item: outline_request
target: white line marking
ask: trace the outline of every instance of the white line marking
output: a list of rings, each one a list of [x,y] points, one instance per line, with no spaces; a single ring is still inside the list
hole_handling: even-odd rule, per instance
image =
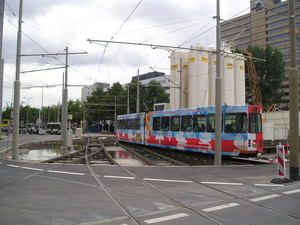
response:
[[[7,164],[7,166],[12,167],[19,168],[20,166],[9,164]]]
[[[288,194],[286,195],[291,194],[292,194],[300,192],[300,189],[296,189],[294,190],[283,192],[283,194]]]
[[[21,168],[30,170],[43,171],[44,169],[37,168],[27,167],[21,167]]]
[[[195,183],[193,181],[189,181],[179,180],[175,180],[161,179],[147,178],[143,178],[143,180],[154,181],[170,182],[174,182],[185,183]]]
[[[170,220],[175,219],[176,219],[189,216],[188,214],[184,213],[178,213],[180,214],[176,214],[168,216],[157,218],[146,220],[144,221],[149,224],[157,223]]]
[[[66,174],[73,175],[84,175],[84,173],[76,173],[72,172],[60,171],[51,170],[47,170],[47,172],[56,173]]]
[[[210,212],[214,211],[228,208],[240,205],[237,203],[230,203],[228,204],[222,205],[214,207],[202,209],[202,211],[209,212]]]
[[[203,184],[210,184],[225,185],[243,185],[243,183],[232,183],[218,182],[200,182]]]
[[[250,200],[250,201],[255,202],[266,200],[278,197],[281,195],[272,194],[274,195],[270,195],[262,197],[251,199]]]
[[[272,187],[272,186],[277,187],[275,186],[281,187],[285,185],[279,184],[255,184],[255,186],[259,186]]]
[[[127,179],[135,179],[135,177],[129,177],[115,176],[106,175],[103,177],[110,178],[114,178]]]

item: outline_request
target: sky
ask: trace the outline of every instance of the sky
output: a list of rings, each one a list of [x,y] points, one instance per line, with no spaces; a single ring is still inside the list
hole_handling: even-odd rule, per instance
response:
[[[38,54],[50,54],[65,53],[68,46],[68,100],[76,101],[81,98],[81,88],[97,82],[104,82],[112,84],[118,82],[122,84],[129,83],[132,77],[137,75],[155,71],[170,74],[170,69],[169,53],[167,49],[153,48],[149,46],[100,42],[89,42],[87,39],[119,42],[188,47],[195,44],[200,44],[208,46],[215,46],[216,28],[216,0],[125,0],[24,0],[23,5],[21,63],[21,92],[20,101],[24,107],[28,104],[32,107],[39,108],[46,106],[56,105],[62,102],[62,87],[64,70],[66,55],[51,56]],[[19,10],[19,0],[6,0],[4,18],[3,48],[2,55],[4,62],[3,108],[13,105],[13,83],[15,79],[16,64],[17,33]],[[220,0],[220,9],[221,19],[227,20],[250,12],[250,0]],[[39,56],[31,56],[36,53]]]

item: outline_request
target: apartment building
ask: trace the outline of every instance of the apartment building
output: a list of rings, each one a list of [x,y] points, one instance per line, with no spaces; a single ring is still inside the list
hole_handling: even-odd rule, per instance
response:
[[[285,95],[286,104],[289,98],[289,81],[288,77],[289,73],[290,63],[289,32],[285,32],[289,30],[289,8],[287,0],[263,0],[259,1],[255,0],[250,0],[250,13],[221,23],[221,37],[224,42],[231,43],[231,48],[238,48],[242,50],[246,49],[250,45],[255,45],[261,47],[269,45],[277,49],[283,53],[283,59],[285,62],[285,78],[282,84],[282,90],[284,91]],[[300,30],[300,0],[295,0],[296,30]],[[296,37],[299,50],[297,53],[297,65],[300,65],[300,33]]]
[[[100,88],[102,88],[105,92],[110,86],[111,85],[107,83],[103,83],[97,82],[92,85],[84,86],[81,91],[81,95],[82,101],[87,101],[87,97],[92,96],[92,93]]]

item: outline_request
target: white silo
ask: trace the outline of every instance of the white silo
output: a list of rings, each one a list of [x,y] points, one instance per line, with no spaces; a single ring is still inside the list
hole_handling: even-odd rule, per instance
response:
[[[187,108],[188,90],[188,53],[185,51],[181,50],[171,51],[170,61],[171,63],[170,85],[170,109],[172,109]]]
[[[234,60],[234,66],[235,64],[234,71],[234,88],[235,94],[234,92],[235,100],[235,104],[238,105],[244,105],[246,104],[245,99],[245,59],[242,54],[237,54]]]
[[[234,103],[234,66],[233,59],[234,55],[229,53],[223,53],[222,56],[221,72],[222,76],[222,93],[223,91],[222,98],[222,105],[233,105]]]
[[[208,106],[214,106],[215,104],[215,98],[216,88],[215,90],[216,82],[216,68],[217,64],[216,59],[216,49],[214,48],[209,48],[209,64],[208,77],[209,81],[208,90]]]
[[[195,107],[208,106],[208,47],[201,45],[192,45],[189,54],[189,65],[188,88],[189,95],[188,99],[188,107]]]

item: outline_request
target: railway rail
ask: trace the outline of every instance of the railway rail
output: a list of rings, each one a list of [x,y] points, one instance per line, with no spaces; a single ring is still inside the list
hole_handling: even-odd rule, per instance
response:
[[[119,185],[113,184],[104,178],[106,177],[100,175],[101,170],[95,164],[95,160],[103,161],[102,157],[109,162],[109,157],[111,161],[115,161],[106,150],[106,145],[115,145],[113,140],[107,141],[100,138],[90,138],[84,148],[76,153],[79,155],[72,155],[69,160],[65,158],[60,159],[64,162],[73,163],[82,163],[86,164],[91,174],[101,187],[107,194],[122,210],[126,216],[130,219],[133,224],[146,224],[142,216],[130,209],[130,204],[129,195],[133,199],[140,198],[152,202],[156,199],[152,199],[153,195],[145,196],[140,193],[136,193],[132,189],[132,193],[122,192],[116,188],[121,185],[123,181],[120,180]],[[196,217],[200,217],[208,221],[213,224],[221,224],[218,220],[218,218],[212,214],[203,211],[191,204],[186,203],[167,190],[146,180],[141,177],[131,168],[127,168],[115,162],[116,168],[117,170],[125,172],[129,176],[134,178],[134,185],[149,190],[149,192],[156,192],[159,197],[164,202],[172,202],[179,210],[192,213]],[[195,189],[200,190],[204,187],[223,194],[232,199],[237,199],[260,208],[275,212],[298,221],[298,218],[290,214],[272,207],[267,206],[258,202],[250,201],[246,196],[233,194],[234,193],[218,189],[208,184],[202,183],[192,178],[185,174],[183,175],[170,169],[170,167],[161,166],[157,165],[159,169],[170,176],[175,176],[187,182],[193,183]],[[248,224],[240,219],[223,216],[229,223],[239,223]],[[257,189],[272,191],[264,187],[258,187],[251,184],[246,184]],[[40,175],[44,170],[40,170],[35,174],[21,179],[23,180],[36,175]],[[233,178],[232,178],[232,182],[239,182]],[[15,182],[8,185],[13,185],[19,181],[13,181]],[[226,178],[221,175],[217,175],[221,178]],[[121,198],[124,194],[127,198]],[[52,160],[47,163],[55,162]],[[146,150],[146,154],[150,154]],[[27,166],[31,166],[35,165],[33,164]],[[54,165],[54,167],[59,165]]]
[[[82,164],[86,164],[88,159],[91,164],[99,164],[116,165],[116,161],[113,156],[113,152],[117,149],[113,149],[113,147],[118,147],[118,152],[125,152],[132,158],[137,161],[140,161],[143,165],[154,166],[182,166],[205,165],[214,165],[214,159],[212,155],[198,153],[177,151],[151,147],[144,147],[144,146],[127,143],[122,143],[111,137],[90,137],[87,141],[86,145],[80,150],[73,152],[54,158],[43,161],[45,163],[61,163]],[[232,165],[249,164],[270,163],[268,160],[251,160],[239,157],[225,157],[222,161],[222,165]],[[87,157],[85,157],[86,151],[87,153]]]

